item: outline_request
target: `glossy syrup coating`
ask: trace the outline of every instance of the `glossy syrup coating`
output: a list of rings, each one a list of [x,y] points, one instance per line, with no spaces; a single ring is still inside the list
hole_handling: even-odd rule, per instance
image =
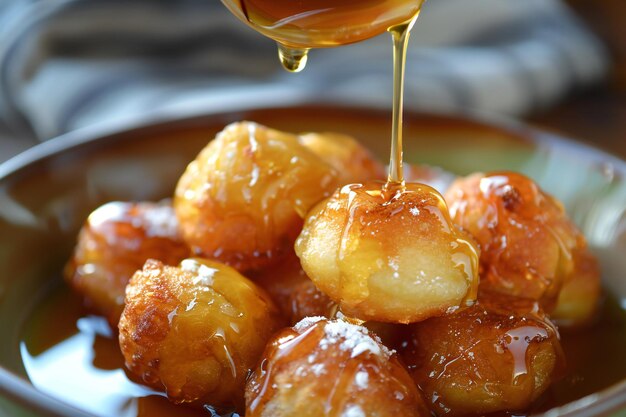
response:
[[[299,258],[293,253],[273,266],[253,273],[249,276],[270,295],[280,309],[286,320],[293,325],[306,317],[313,316],[333,317],[337,309],[336,304],[317,288],[303,270]]]
[[[291,312],[291,321],[294,325],[306,317],[321,316],[329,318],[334,317],[337,310],[337,305],[328,296],[318,289],[309,278],[294,289],[290,296]]]
[[[166,264],[175,265],[188,256],[190,252],[178,233],[178,223],[170,203],[151,203],[111,202],[100,207],[90,215],[81,229],[73,255],[65,269],[65,278],[75,291],[83,296],[86,304],[96,312],[105,316],[115,328],[124,307],[125,288],[132,275],[144,265],[145,261],[151,258],[160,260]]]
[[[511,297],[498,294],[494,296],[481,293],[477,304],[467,309],[445,317],[434,318],[412,325],[412,333],[402,352],[411,374],[425,396],[426,402],[437,415],[462,416],[473,416],[500,411],[524,411],[563,373],[564,361],[557,330],[544,314],[536,301]]]
[[[352,183],[363,182],[374,180],[384,180],[386,177],[386,171],[384,166],[378,161],[374,157],[368,149],[363,146],[356,140],[350,136],[336,133],[308,133],[300,136],[301,143],[336,169],[338,173],[341,186]]]
[[[279,312],[269,297],[263,290],[228,266],[212,261],[197,259],[185,259],[178,268],[166,266],[157,261],[148,261],[142,271],[138,271],[131,280],[126,290],[126,305],[119,324],[119,342],[128,370],[140,381],[158,390],[164,390],[170,400],[176,403],[188,403],[198,406],[209,405],[219,410],[242,409],[246,375],[256,365],[270,336],[283,325]]]
[[[248,274],[250,278],[268,293],[279,308],[286,321],[291,324],[296,324],[292,320],[293,311],[292,296],[299,287],[310,280],[302,268],[299,260],[293,251],[274,265]]]
[[[296,243],[296,252],[300,258],[304,269],[317,287],[337,303],[346,315],[366,321],[408,323],[423,320],[474,303],[478,281],[478,252],[469,238],[452,223],[445,203],[440,194],[429,186],[409,183],[404,189],[384,190],[381,182],[345,186],[310,212],[303,230]]]
[[[321,416],[338,417],[404,417],[429,416],[428,412],[414,383],[395,353],[389,350],[374,336],[370,335],[366,328],[338,320],[330,320],[318,317],[304,319],[292,328],[284,330],[275,336],[265,350],[262,361],[249,380],[246,389],[246,417],[317,417]]]
[[[567,278],[560,292],[555,309],[550,314],[551,319],[562,329],[568,328],[579,328],[593,324],[595,318],[596,319],[602,294],[600,271],[597,259],[591,253],[586,250],[576,251],[573,256],[574,262],[574,268],[571,274]]]
[[[333,192],[339,185],[337,171],[300,143],[297,135],[280,132],[251,122],[242,122],[229,125],[210,143],[205,147],[182,175],[176,188],[174,205],[185,241],[200,255],[226,263],[241,271],[266,267],[274,263],[291,250],[294,241],[300,231],[305,213],[316,203]]]
[[[317,288],[302,269],[298,258],[294,255],[288,261],[279,263],[276,268],[271,268],[253,276],[255,282],[265,289],[279,307],[283,315],[290,325],[294,325],[305,318],[314,316],[330,318],[334,318],[342,315],[337,306],[329,297]],[[385,345],[394,348],[402,342],[402,335],[406,333],[406,326],[389,323],[371,322],[361,324],[380,338]]]
[[[520,174],[508,172],[486,174],[476,174],[457,180],[445,194],[453,221],[472,234],[479,243],[481,250],[481,288],[540,301],[544,309],[549,312],[553,309],[563,283],[574,268],[573,252],[586,246],[584,237],[569,219],[560,202],[543,191],[530,179]]]

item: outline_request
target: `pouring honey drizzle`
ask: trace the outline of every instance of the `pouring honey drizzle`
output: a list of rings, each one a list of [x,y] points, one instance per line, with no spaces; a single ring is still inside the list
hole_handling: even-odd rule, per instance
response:
[[[291,48],[279,43],[278,46],[278,54],[280,62],[287,71],[295,73],[300,72],[304,69],[308,61],[308,54],[310,50],[309,48]]]
[[[308,53],[311,48],[324,48],[350,44],[374,37],[393,27],[410,20],[417,15],[424,0],[343,0],[339,2],[332,0],[311,0],[303,1],[281,0],[222,0],[225,5],[239,18],[259,32],[276,41],[279,47],[279,57],[286,70],[293,72],[299,72],[305,67]]]
[[[417,19],[419,12],[408,21],[396,26],[390,28],[389,31],[392,35],[393,39],[393,108],[392,122],[391,151],[389,169],[389,175],[386,187],[393,185],[399,186],[400,189],[404,189],[403,158],[402,135],[404,87],[404,83],[407,49],[411,30]]]
[[[398,191],[404,191],[402,135],[404,84],[407,50],[411,30],[419,16],[424,0],[344,0],[338,4],[335,0],[311,0],[303,1],[281,0],[223,0],[224,4],[237,16],[259,32],[277,41],[279,58],[284,68],[291,72],[301,72],[306,65],[310,48],[337,46],[357,42],[377,35],[386,30],[393,36],[393,105],[390,160],[388,180],[384,188],[386,196],[391,197]]]

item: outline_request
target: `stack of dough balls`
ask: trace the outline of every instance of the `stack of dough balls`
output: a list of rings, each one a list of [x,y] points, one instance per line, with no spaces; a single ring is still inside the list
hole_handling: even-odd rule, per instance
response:
[[[219,412],[245,412],[247,417],[333,416],[342,417],[432,416],[470,416],[528,409],[563,372],[565,364],[555,320],[560,326],[577,327],[593,322],[600,295],[599,270],[582,234],[568,218],[560,203],[527,177],[513,173],[477,174],[452,182],[453,175],[437,168],[416,165],[406,169],[411,177],[438,187],[439,191],[423,183],[384,183],[385,168],[352,137],[331,133],[288,134],[246,121],[227,126],[189,165],[177,184],[172,203],[110,203],[95,211],[84,224],[74,255],[66,269],[66,278],[90,307],[119,329],[119,343],[131,378],[166,394],[171,401]]]

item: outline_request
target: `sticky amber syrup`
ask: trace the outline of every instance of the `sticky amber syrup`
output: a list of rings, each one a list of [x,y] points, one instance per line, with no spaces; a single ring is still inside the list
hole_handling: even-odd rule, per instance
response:
[[[108,328],[105,319],[91,316],[81,307],[81,300],[63,285],[56,290],[46,295],[26,322],[22,332],[21,355],[27,375],[36,388],[68,403],[98,415],[113,415],[121,417],[167,417],[176,416],[187,417],[216,416],[207,404],[205,411],[172,404],[160,393],[132,382],[124,370],[123,359],[117,341],[117,335]],[[603,304],[598,321],[590,328],[567,332],[561,330],[561,339],[568,366],[565,377],[552,384],[550,388],[529,410],[514,413],[518,416],[524,416],[548,410],[602,390],[626,378],[626,361],[623,354],[626,350],[626,312],[615,298],[608,297]],[[497,413],[501,416],[511,416],[507,413]]]
[[[334,47],[353,43],[374,37],[393,27],[413,19],[418,13],[424,0],[254,0],[222,0],[225,5],[240,19],[262,34],[276,41],[279,46],[279,56],[284,67],[289,71],[298,72],[304,68],[309,50],[315,48]]]

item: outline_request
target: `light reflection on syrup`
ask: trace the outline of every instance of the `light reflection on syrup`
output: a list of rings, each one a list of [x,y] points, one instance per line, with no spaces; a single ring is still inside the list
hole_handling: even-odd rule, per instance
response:
[[[164,402],[169,405],[164,398],[159,401],[158,394],[129,380],[122,369],[123,363],[116,343],[110,334],[102,334],[101,329],[109,329],[105,319],[94,317],[84,317],[77,321],[78,332],[37,356],[30,354],[27,343],[22,341],[20,348],[25,368],[34,386],[44,392],[95,414],[105,416],[139,416],[141,398],[155,398],[151,401]]]
[[[30,380],[35,387],[43,392],[93,414],[97,416],[136,417],[194,417],[207,416],[208,410],[204,412],[171,404],[164,395],[131,381],[124,371],[123,359],[117,341],[117,335],[112,332],[104,318],[93,316],[80,316],[85,313],[81,308],[79,299],[64,288],[50,295],[33,314],[26,326],[20,348],[23,363]]]
[[[210,409],[202,411],[171,404],[163,395],[132,382],[123,371],[123,362],[116,339],[107,328],[105,319],[87,316],[80,306],[80,300],[64,287],[52,292],[33,314],[25,326],[21,346],[22,359],[29,378],[35,387],[44,392],[96,415],[127,417],[191,417],[212,416]],[[520,417],[545,410],[570,402],[608,387],[626,378],[626,361],[622,355],[626,350],[626,313],[617,300],[609,298],[604,304],[599,321],[591,328],[572,333],[561,332],[562,344],[568,364],[567,376],[553,385],[528,413],[514,413]],[[497,413],[511,417],[511,413]]]

